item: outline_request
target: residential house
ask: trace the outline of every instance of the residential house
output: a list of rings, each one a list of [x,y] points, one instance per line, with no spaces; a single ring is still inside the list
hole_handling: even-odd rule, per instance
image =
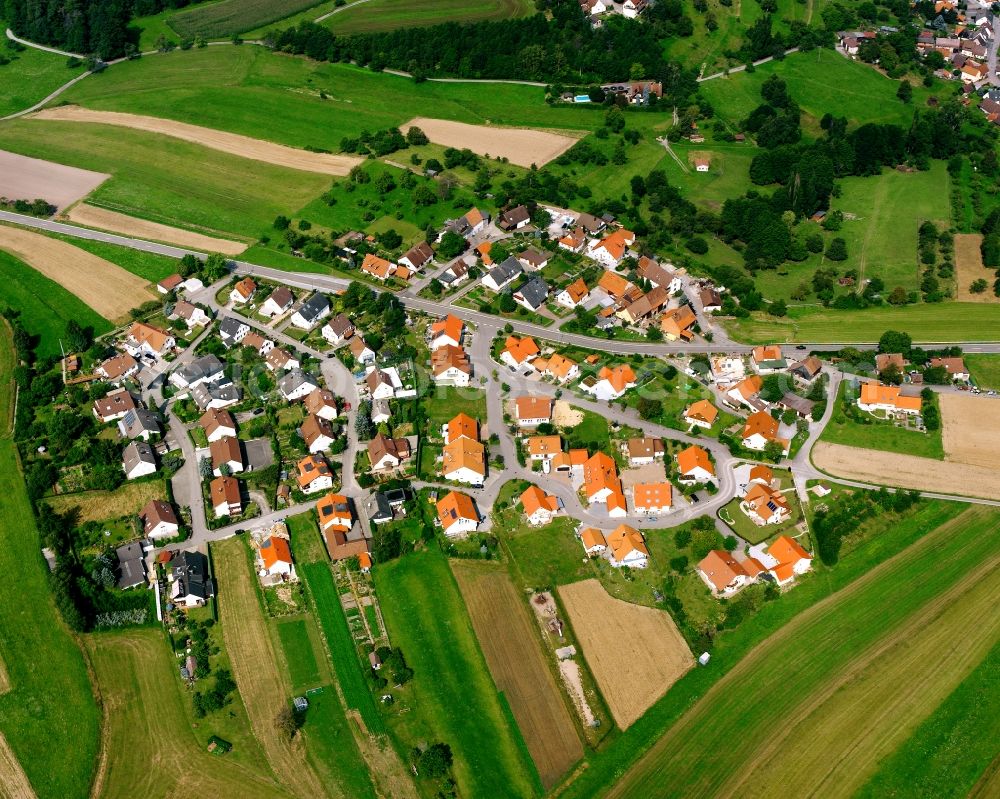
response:
[[[726,392],[728,397],[752,410],[756,411],[761,410],[766,407],[766,403],[759,399],[759,395],[763,387],[763,378],[758,375],[751,375],[738,383]]]
[[[325,533],[336,530],[348,532],[354,525],[354,519],[348,499],[342,495],[331,493],[321,498],[318,502],[316,508],[321,531]]]
[[[317,388],[306,396],[303,404],[307,414],[314,415],[326,420],[331,421],[337,418],[339,414],[335,395],[327,389]]]
[[[324,325],[321,331],[323,338],[334,345],[338,345],[350,338],[354,335],[356,329],[353,323],[345,314],[341,313],[334,317]]]
[[[332,488],[333,478],[332,471],[325,458],[317,454],[310,454],[298,461],[296,465],[298,487],[301,492],[307,495]]]
[[[303,398],[319,387],[314,378],[298,369],[293,369],[278,380],[278,388],[283,398],[289,402]]]
[[[710,287],[704,287],[699,294],[699,299],[702,306],[702,310],[706,313],[711,313],[717,311],[721,311],[722,303],[721,295],[717,289]]]
[[[754,558],[748,558],[741,562],[736,560],[733,554],[724,550],[711,550],[698,565],[698,573],[715,596],[731,596],[745,586],[755,581],[757,576],[765,571],[763,565]]]
[[[656,515],[668,512],[672,506],[672,487],[669,482],[635,484],[633,488],[633,505],[636,513],[650,515]]]
[[[530,485],[520,496],[520,501],[528,523],[533,526],[547,525],[562,509],[562,504],[558,497],[548,494],[535,485]]]
[[[707,451],[698,445],[692,445],[677,453],[676,459],[681,480],[688,481],[702,482],[715,481],[716,471]]]
[[[498,227],[505,231],[518,230],[523,228],[529,225],[531,221],[531,216],[527,208],[523,205],[520,205],[502,212],[497,222]]]
[[[572,231],[568,232],[559,239],[558,244],[560,248],[571,252],[578,253],[582,251],[587,244],[588,239],[586,231],[581,227],[577,227]]]
[[[547,284],[540,276],[535,276],[529,280],[512,294],[513,299],[524,308],[530,311],[534,312],[543,307],[548,297],[549,289]]]
[[[775,404],[779,409],[794,411],[801,419],[810,419],[812,415],[816,403],[812,401],[789,392],[785,392],[780,400]]]
[[[586,233],[591,236],[597,236],[606,228],[607,224],[604,220],[587,213],[581,213],[575,221],[575,224],[583,228]]]
[[[147,442],[155,435],[159,435],[162,431],[159,418],[153,411],[142,408],[136,408],[127,412],[125,416],[118,420],[118,427],[120,435],[131,440],[140,439]]]
[[[483,484],[486,474],[486,458],[484,445],[478,441],[465,437],[452,441],[443,448],[442,457],[442,474],[445,479],[478,486]]]
[[[445,534],[450,537],[465,536],[468,532],[477,530],[480,519],[478,512],[472,499],[468,495],[452,491],[436,502],[436,508],[439,522]]]
[[[348,348],[354,358],[355,362],[362,365],[375,363],[376,355],[375,351],[370,348],[360,335],[351,339]]]
[[[391,438],[379,433],[367,445],[369,460],[372,471],[389,471],[397,468],[410,457],[411,452],[409,443],[406,438]]]
[[[901,353],[878,353],[875,358],[875,364],[876,370],[880,373],[892,367],[896,367],[900,372],[904,371],[909,362]]]
[[[211,505],[213,507],[216,518],[239,515],[243,509],[240,485],[237,478],[230,476],[217,476],[210,483],[209,489]]]
[[[142,526],[144,536],[153,540],[172,537],[177,535],[179,531],[179,522],[176,514],[171,504],[162,500],[153,499],[148,502],[139,513],[139,520]]]
[[[482,262],[484,266],[489,267],[493,266],[494,262],[491,256],[493,242],[489,241],[484,241],[475,246],[473,250]]]
[[[578,278],[567,286],[556,295],[556,302],[561,305],[572,310],[589,299],[590,295],[589,289],[582,278]]]
[[[669,301],[669,296],[665,288],[655,287],[634,301],[625,305],[616,315],[628,325],[640,325]]]
[[[434,257],[434,253],[429,244],[425,242],[421,242],[408,250],[400,259],[399,263],[416,272],[420,271],[425,265],[432,261]]]
[[[369,496],[365,503],[365,514],[371,524],[376,525],[380,525],[390,522],[394,519],[394,515],[392,507],[385,493],[381,492],[376,492]]]
[[[635,243],[635,233],[624,229],[619,229],[609,234],[599,241],[592,243],[588,248],[588,256],[597,261],[609,269],[615,268],[624,259],[629,247]]]
[[[740,508],[755,525],[762,526],[781,523],[790,518],[791,509],[782,493],[760,482],[752,482],[740,503]]]
[[[233,304],[243,304],[249,301],[255,294],[257,287],[255,281],[250,277],[246,277],[236,283],[230,293],[229,298]]]
[[[558,474],[583,476],[583,468],[590,458],[589,452],[585,449],[572,449],[567,452],[558,452],[553,455],[550,460],[550,469]]]
[[[487,288],[495,292],[499,292],[514,282],[519,276],[523,274],[523,268],[516,258],[511,256],[498,265],[494,266],[483,278],[481,282]]]
[[[387,422],[391,419],[391,412],[389,404],[386,399],[374,399],[371,403],[371,421],[376,425]]]
[[[591,557],[601,555],[605,553],[607,549],[607,541],[602,531],[596,528],[586,528],[581,531],[580,538],[586,554]]]
[[[118,563],[118,574],[117,587],[121,590],[127,590],[147,583],[147,570],[145,564],[142,542],[134,541],[118,547],[115,552]]]
[[[787,369],[787,363],[783,356],[780,345],[755,346],[752,351],[752,362],[754,367],[758,374],[762,375],[774,373]]]
[[[693,328],[697,321],[696,315],[690,305],[685,304],[665,312],[660,319],[660,328],[666,341],[675,341],[679,340],[690,341],[694,338]]]
[[[396,272],[396,265],[387,260],[370,253],[365,255],[360,268],[362,271],[383,283]]]
[[[452,314],[449,314],[431,325],[430,330],[430,349],[434,351],[443,346],[461,347],[462,343],[464,324],[462,320]]]
[[[967,382],[970,378],[970,374],[962,357],[934,357],[930,359],[929,365],[931,368],[944,367],[952,381]]]
[[[446,445],[463,438],[479,441],[479,431],[478,422],[463,412],[458,414],[445,425],[443,426],[442,434]]]
[[[449,288],[460,285],[469,279],[468,266],[461,261],[456,261],[437,277],[439,281]]]
[[[221,409],[239,403],[242,398],[242,392],[238,386],[231,384],[211,384],[201,383],[190,390],[191,398],[202,412],[213,409]]]
[[[608,550],[609,562],[613,567],[620,568],[626,566],[633,569],[644,569],[648,566],[649,553],[642,535],[639,531],[625,524],[622,524],[606,536]]]
[[[489,215],[483,214],[478,208],[472,208],[464,215],[458,219],[453,221],[447,225],[447,229],[460,235],[467,238],[482,232],[488,224],[490,219]]]
[[[528,337],[519,338],[515,336],[508,336],[505,342],[505,347],[500,356],[500,360],[514,370],[527,365],[539,354],[540,350],[532,338]]]
[[[708,158],[700,157],[694,157],[694,163],[696,172],[702,173],[706,173],[710,171],[710,161]],[[626,2],[632,2],[632,0],[626,0]]]
[[[767,411],[757,411],[748,417],[741,435],[743,445],[749,449],[757,451],[763,451],[769,443],[776,442],[781,446],[784,455],[788,455],[789,441],[778,437],[779,423]]]
[[[387,372],[376,367],[372,367],[365,377],[365,384],[368,390],[369,396],[373,399],[387,399],[395,397],[395,388],[392,380]]]
[[[95,373],[106,381],[115,385],[136,374],[140,369],[139,364],[130,354],[122,353],[105,360],[95,369]]]
[[[541,424],[552,422],[553,401],[550,397],[532,396],[520,396],[515,401],[517,423],[519,427],[535,427]]]
[[[216,477],[221,476],[227,472],[233,474],[244,471],[245,463],[239,440],[233,437],[222,437],[210,444],[210,450],[213,472]]]
[[[232,317],[226,317],[221,320],[219,325],[218,332],[220,339],[225,347],[230,348],[242,342],[246,336],[250,333],[251,329],[247,323]]]
[[[789,372],[796,377],[810,384],[820,373],[822,369],[822,361],[814,356],[809,356],[802,360],[794,363],[789,368]]]
[[[262,541],[258,553],[260,560],[260,576],[288,578],[294,576],[294,571],[289,543],[287,539],[275,536],[270,536]]]
[[[565,383],[574,379],[579,376],[580,370],[578,364],[570,359],[558,354],[554,354],[542,363],[542,359],[536,359],[534,365],[541,374],[546,377],[550,377],[558,383]]]
[[[134,322],[130,328],[124,341],[124,346],[128,353],[135,357],[142,355],[148,355],[160,357],[173,350],[176,345],[176,340],[169,332],[142,322]]]
[[[621,517],[627,515],[627,508],[624,494],[615,463],[611,457],[602,452],[597,452],[583,464],[584,495],[590,504],[598,503],[605,504],[609,517]]]
[[[796,540],[786,535],[782,535],[777,538],[767,550],[767,555],[777,563],[769,568],[779,585],[785,585],[794,581],[795,577],[810,571],[812,557]]]
[[[641,291],[633,284],[622,276],[614,272],[606,270],[602,274],[596,286],[617,303],[624,304],[641,296]]]
[[[526,270],[536,272],[546,267],[553,254],[547,252],[541,251],[535,248],[528,248],[516,256],[518,261]]]
[[[440,384],[458,386],[468,386],[472,373],[472,366],[467,354],[463,348],[459,346],[443,345],[434,350],[431,355],[431,362],[432,372],[435,383]]]
[[[299,434],[305,443],[309,452],[314,454],[329,449],[335,440],[337,431],[330,422],[316,415],[308,415],[299,429]]]
[[[649,5],[648,0],[625,0],[622,4],[622,16],[629,19],[634,19],[640,15]]]
[[[281,348],[275,348],[268,352],[264,359],[266,367],[273,372],[286,371],[291,371],[300,367],[300,361],[294,356],[286,350]]]
[[[320,518],[323,535],[331,560],[338,561],[354,557],[358,558],[359,567],[363,562],[370,562],[370,543],[360,525],[355,525],[353,513],[348,500],[344,496],[331,494],[321,499],[317,505],[317,511]]]
[[[761,464],[756,464],[750,468],[748,479],[748,485],[751,483],[759,483],[766,486],[770,486],[774,479],[773,470],[768,466]]]
[[[663,460],[665,456],[665,448],[663,440],[655,437],[637,437],[628,439],[623,448],[628,457],[630,467],[638,467],[652,463],[657,460]]]
[[[105,423],[123,418],[127,413],[139,407],[133,395],[125,389],[118,389],[107,394],[104,398],[96,400],[93,404],[93,411],[98,420]]]
[[[532,436],[525,439],[525,443],[530,460],[535,461],[549,461],[558,455],[562,453],[562,444],[560,436],[556,435],[549,435],[545,436]]]
[[[175,554],[171,564],[170,583],[171,581],[170,601],[176,605],[190,608],[204,606],[214,594],[214,586],[209,574],[207,557],[199,551],[182,551]]]
[[[718,417],[719,410],[708,400],[703,399],[692,403],[684,412],[684,418],[685,422],[693,427],[697,426],[704,429],[710,429]]]
[[[919,415],[922,405],[920,396],[904,396],[898,386],[888,386],[873,382],[866,382],[861,385],[860,395],[857,400],[858,407],[867,412],[882,411],[888,414],[900,413],[910,415]]]
[[[181,319],[185,321],[189,331],[197,327],[205,327],[211,320],[210,316],[201,308],[187,301],[181,300],[174,305],[173,310],[168,318],[172,320],[177,319]]]
[[[223,381],[225,373],[225,365],[215,354],[210,354],[198,358],[170,373],[169,382],[181,389],[189,389],[204,383],[211,383]]]
[[[122,455],[123,468],[127,479],[132,480],[155,473],[157,469],[155,454],[151,446],[142,440],[133,441],[124,448]]]
[[[294,304],[294,296],[291,290],[285,286],[277,286],[268,297],[261,305],[257,312],[261,315],[270,318],[282,315]]]
[[[668,294],[673,295],[682,290],[683,284],[680,276],[671,268],[666,267],[653,259],[642,255],[638,261],[638,274],[645,280],[649,281],[652,286],[664,288]]]
[[[709,359],[710,369],[710,373],[713,381],[717,383],[728,383],[737,382],[743,380],[746,374],[742,357],[730,355],[723,356],[713,356]]]
[[[183,277],[179,274],[175,273],[165,278],[157,283],[157,288],[158,292],[165,295],[177,289],[183,282]]]
[[[220,409],[209,409],[201,416],[199,421],[209,443],[212,443],[226,437],[236,437],[237,433],[236,422],[228,411]]]
[[[595,380],[589,386],[586,380],[581,386],[582,390],[593,395],[598,399],[608,401],[619,398],[629,389],[636,386],[636,375],[629,364],[621,364],[612,368],[602,367]]]
[[[322,293],[314,292],[291,317],[291,324],[300,329],[308,331],[313,329],[319,321],[329,315],[331,311],[331,306],[327,297]]]

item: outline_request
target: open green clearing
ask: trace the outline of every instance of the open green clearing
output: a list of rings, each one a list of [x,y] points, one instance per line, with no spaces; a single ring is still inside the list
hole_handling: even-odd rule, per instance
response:
[[[30,48],[15,52],[6,46],[6,37],[3,36],[2,54],[10,58],[11,62],[0,67],[0,117],[26,109],[43,99],[59,87],[84,71],[83,65],[69,69],[66,57]],[[0,18],[0,36],[7,28],[7,23]]]
[[[435,435],[440,435],[441,427],[462,412],[479,421],[481,426],[487,423],[486,393],[482,391],[470,388],[461,388],[435,385],[429,387],[429,391],[421,400],[427,420],[428,429]]]
[[[218,2],[199,4],[176,13],[168,18],[168,24],[180,37],[192,39],[199,36],[210,38],[225,37],[274,23],[317,5],[317,0],[222,0]]]
[[[662,795],[650,792],[651,776],[678,795],[711,795],[736,790],[748,780],[762,796],[782,792],[849,796],[876,770],[878,759],[894,752],[988,653],[1000,638],[1000,620],[983,621],[1000,582],[1000,540],[993,534],[998,518],[995,511],[976,507],[939,528],[828,600],[812,607],[745,658],[667,732],[608,795],[616,797]],[[704,752],[712,752],[713,768],[705,768]]]
[[[841,558],[835,569],[819,569],[815,579],[807,580],[776,602],[767,603],[757,613],[746,619],[734,630],[717,635],[713,643],[711,668],[694,670],[686,675],[638,721],[603,751],[590,757],[588,769],[567,789],[564,796],[581,799],[602,795],[651,744],[659,738],[717,682],[736,667],[751,650],[809,608],[823,600],[828,600],[877,566],[893,557],[960,513],[964,505],[926,500],[915,513],[900,522],[885,525]],[[744,706],[756,693],[745,693],[736,697]],[[745,710],[733,714],[736,719],[743,719]],[[725,744],[724,749],[737,742],[742,735]],[[757,702],[752,705],[763,707],[768,702]],[[671,784],[658,779],[657,784]],[[785,688],[777,693],[785,695]]]
[[[100,720],[82,653],[58,615],[47,582],[48,575],[15,450],[5,423],[0,434],[0,530],[4,530],[4,546],[0,548],[0,569],[17,578],[0,581],[0,653],[12,690],[0,697],[0,728],[40,799],[87,795],[98,752]],[[12,343],[7,325],[0,326],[0,409],[9,407],[11,392]]]
[[[277,167],[212,150],[180,140],[139,131],[94,124],[17,119],[0,127],[0,147],[22,154],[112,174],[88,199],[93,204],[166,224],[208,233],[226,232],[253,239],[270,226],[277,215],[303,206],[330,185],[325,176]]]
[[[0,303],[20,311],[22,324],[31,335],[39,337],[39,344],[36,350],[41,357],[60,354],[59,338],[64,336],[66,324],[72,318],[82,325],[92,327],[97,334],[112,330],[112,325],[68,291],[7,252],[0,250]]]
[[[965,797],[997,755],[996,743],[1000,738],[1000,645],[998,645],[893,755],[882,763],[878,771],[857,795],[871,799],[878,797],[931,796],[941,799]]]
[[[157,282],[178,271],[178,259],[107,243],[50,233],[39,229],[39,234],[62,240],[72,245],[118,265],[128,271],[153,283]]]
[[[321,680],[319,665],[311,642],[306,620],[302,619],[295,619],[276,623],[279,640],[289,669],[289,678],[295,690],[315,687]]]
[[[422,731],[428,741],[445,741],[455,753],[454,773],[461,795],[469,797],[533,796],[536,778],[528,777],[535,771],[508,708],[491,679],[454,578],[442,553],[435,549],[427,549],[380,566],[375,572],[377,591],[390,637],[404,652],[415,673],[413,680],[414,704],[422,716]]]
[[[469,22],[506,19],[530,15],[535,12],[534,3],[529,0],[373,0],[335,14],[322,23],[336,33],[346,35],[367,32],[381,32],[406,27],[433,25],[448,22]]]
[[[1000,389],[1000,355],[980,354],[970,354],[964,356],[966,364],[976,384],[983,388],[996,390]]]

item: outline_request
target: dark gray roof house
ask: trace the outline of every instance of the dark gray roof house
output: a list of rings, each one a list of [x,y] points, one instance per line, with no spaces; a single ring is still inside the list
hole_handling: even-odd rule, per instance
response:
[[[172,562],[172,578],[178,585],[171,593],[172,598],[187,599],[187,604],[194,604],[191,600],[203,603],[214,594],[214,587],[208,573],[208,562],[205,555],[197,551],[193,552],[182,551],[175,556]]]
[[[365,502],[365,512],[370,522],[377,525],[389,522],[393,519],[393,511],[388,499],[384,493],[380,492],[376,492]]]
[[[131,440],[141,438],[148,441],[151,436],[161,432],[160,422],[156,413],[150,410],[142,408],[137,408],[127,412],[123,418],[119,420],[118,425],[121,434]]]
[[[491,269],[483,280],[484,285],[496,291],[499,291],[511,283],[514,279],[523,274],[523,267],[512,255],[498,265]]]
[[[218,332],[221,340],[226,347],[230,347],[239,342],[250,330],[249,325],[233,317],[226,317],[220,321]]]
[[[156,471],[156,459],[152,447],[144,441],[137,440],[130,443],[123,451],[122,457],[124,471],[129,479],[151,473]]]
[[[311,295],[303,304],[296,313],[305,322],[312,325],[330,311],[330,303],[326,296],[322,293],[316,292]]]
[[[223,376],[225,365],[215,354],[209,354],[196,359],[190,363],[176,370],[171,377],[171,381],[183,388],[197,385],[206,382],[214,382]]]
[[[235,404],[241,400],[242,396],[241,388],[232,384],[201,383],[191,390],[191,397],[200,410],[204,411],[210,408],[221,408]]]
[[[520,205],[502,213],[499,218],[498,225],[501,229],[507,230],[516,229],[523,227],[529,223],[531,218],[528,210],[524,205]]]
[[[548,296],[549,291],[548,286],[541,277],[535,276],[513,294],[513,298],[519,303],[530,310],[534,311],[541,307],[545,302]]]
[[[143,550],[140,542],[132,542],[116,548],[116,554],[118,561],[118,578],[117,587],[123,590],[146,584],[146,571]]]

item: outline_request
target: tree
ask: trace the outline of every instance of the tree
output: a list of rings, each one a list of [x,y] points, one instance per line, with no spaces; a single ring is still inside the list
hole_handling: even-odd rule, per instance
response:
[[[764,377],[763,384],[760,394],[761,398],[766,401],[771,403],[779,401],[783,396],[785,392],[786,382],[786,377],[781,374],[769,374]]]
[[[615,133],[620,133],[625,127],[626,122],[624,115],[620,109],[614,107],[608,111],[605,117],[605,126]]]
[[[444,259],[451,260],[466,250],[467,244],[465,238],[453,231],[448,230],[443,236],[438,246],[437,255]]]
[[[644,397],[638,400],[637,410],[641,418],[645,420],[651,420],[660,418],[663,411],[662,403],[660,400]]]
[[[84,329],[75,319],[70,319],[66,325],[66,344],[70,351],[75,352],[81,352],[87,349],[92,342],[92,334],[88,329]]]
[[[275,719],[275,728],[282,737],[289,741],[294,737],[298,730],[299,726],[299,720],[297,715],[290,706],[284,706],[278,713]]]
[[[783,317],[787,315],[787,304],[782,298],[771,303],[768,308],[768,313],[773,316],[778,317]]]
[[[845,261],[848,255],[846,241],[842,238],[838,237],[831,240],[827,248],[826,255],[827,258],[834,261]]]
[[[768,441],[763,449],[764,458],[773,462],[777,462],[780,461],[784,454],[784,452],[782,444],[776,441]]]
[[[407,132],[406,139],[409,146],[419,146],[428,144],[429,140],[425,133],[417,126],[411,126]]]
[[[907,303],[909,299],[909,296],[905,288],[897,285],[892,291],[887,298],[887,303],[894,305],[902,305]]]
[[[218,281],[228,274],[228,263],[226,259],[223,255],[216,253],[208,255],[203,265],[203,273],[208,282],[211,283]]]
[[[888,330],[880,337],[878,347],[879,352],[886,353],[899,353],[908,358],[911,352],[912,346],[912,339],[910,335],[904,332]]]
[[[807,249],[812,253],[817,254],[823,251],[824,245],[822,234],[815,233],[817,234],[812,234],[807,237],[805,243]]]
[[[911,102],[913,94],[913,89],[911,83],[905,79],[900,82],[896,95],[902,102],[907,104]]]
[[[970,285],[969,289],[971,293],[981,293],[985,292],[988,287],[988,280],[980,278],[974,281]]]
[[[498,301],[498,307],[502,313],[513,313],[517,308],[516,303],[512,296],[509,292],[504,292],[500,294]]]
[[[893,363],[888,365],[887,367],[879,372],[879,377],[880,381],[888,385],[898,385],[902,383],[902,372],[898,365]]]
[[[397,187],[392,174],[387,171],[379,174],[375,181],[375,186],[380,194],[387,194]]]
[[[417,756],[417,767],[422,774],[432,779],[443,777],[451,767],[453,761],[453,757],[450,747],[444,743],[434,743]]]

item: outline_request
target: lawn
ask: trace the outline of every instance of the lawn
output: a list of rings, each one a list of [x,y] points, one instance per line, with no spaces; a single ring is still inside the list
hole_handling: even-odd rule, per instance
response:
[[[113,175],[88,198],[92,204],[165,224],[212,234],[226,233],[255,239],[279,215],[302,207],[328,187],[329,177],[275,166],[230,155],[172,138],[124,128],[85,123],[26,120],[17,120],[0,127],[0,147],[29,156],[44,158]]]
[[[777,535],[794,533],[794,529],[801,520],[801,510],[794,490],[789,490],[783,494],[789,502],[792,512],[788,520],[779,524],[775,524],[759,526],[753,523],[750,519],[740,508],[741,498],[737,497],[732,500],[721,509],[719,515],[740,537],[752,544],[758,544]]]
[[[202,3],[176,13],[167,19],[168,24],[180,37],[192,39],[196,37],[215,38],[225,37],[272,24],[317,5],[317,0],[222,0],[214,3]]]
[[[120,266],[126,270],[153,283],[157,282],[178,271],[178,259],[107,243],[53,234],[47,234],[43,231],[38,231],[44,235],[50,235]]]
[[[296,563],[313,563],[328,560],[328,556],[319,532],[314,512],[309,511],[286,518],[286,522],[289,531]]]
[[[428,393],[421,398],[427,422],[427,429],[435,435],[440,436],[441,427],[457,415],[464,412],[484,425],[487,420],[485,392],[475,389],[433,385],[428,387]]]
[[[64,336],[66,324],[71,318],[101,334],[112,329],[111,324],[65,289],[7,252],[0,250],[0,305],[5,305],[21,311],[21,322],[30,334],[39,338],[39,344],[35,350],[40,357],[60,354],[59,339]]]
[[[863,417],[872,419],[872,424],[863,424],[848,418],[842,409],[847,385],[845,380],[840,387],[833,415],[820,437],[821,441],[849,446],[886,451],[940,460],[944,458],[941,429],[925,433],[898,427],[888,421],[880,420],[858,411]]]
[[[926,501],[916,512],[901,523],[895,523],[873,536],[841,559],[834,570],[825,570],[815,579],[806,581],[784,596],[780,602],[768,603],[755,614],[744,620],[736,629],[716,635],[713,642],[711,668],[694,670],[683,678],[632,727],[603,751],[590,757],[588,768],[564,794],[573,799],[582,799],[605,794],[608,789],[635,760],[721,678],[731,671],[751,650],[809,608],[843,590],[875,567],[891,558],[961,512],[961,504]],[[736,718],[743,719],[743,712],[734,714]],[[745,703],[747,697],[739,696],[738,701]]]
[[[491,678],[454,579],[443,554],[430,548],[381,565],[375,573],[377,591],[391,640],[402,649],[413,671],[414,712],[422,714],[431,741],[444,741],[451,747],[455,759],[453,770],[460,794],[465,797],[534,796],[535,772],[510,713]]]
[[[358,750],[351,728],[351,724],[333,687],[326,686],[319,692],[310,693],[308,697],[309,704],[304,729],[307,753],[310,760],[321,775],[331,775],[324,782],[336,781],[343,791],[342,795],[351,799],[375,799],[376,795],[368,769]]]
[[[575,520],[566,517],[558,518],[549,524],[538,528],[528,527],[519,507],[505,511],[497,517],[500,522],[498,529],[503,531],[502,546],[508,553],[512,561],[511,571],[519,588],[532,589],[549,589],[595,576],[594,566],[584,562],[584,554],[581,544],[574,534]]]
[[[292,688],[297,691],[315,687],[320,683],[321,677],[319,665],[310,636],[306,619],[300,618],[276,623],[278,636],[287,661]]]
[[[991,534],[998,520],[997,511],[975,508],[941,526],[837,594],[800,615],[727,673],[702,700],[693,705],[624,777],[607,796],[666,796],[666,791],[650,790],[652,776],[675,795],[723,795],[750,783],[760,795],[814,795],[836,786],[837,795],[851,795],[877,770],[878,760],[894,752],[960,683],[1000,639],[1000,618],[983,624],[1000,584],[1000,572],[994,567],[1000,554],[1000,539]],[[712,752],[712,768],[705,768],[704,752]]]
[[[84,71],[83,65],[69,68],[65,57],[29,48],[16,52],[4,46],[1,53],[11,59],[10,63],[0,67],[0,117],[26,109],[47,96],[59,87]],[[6,31],[7,23],[0,19],[0,32]]]
[[[979,387],[987,389],[1000,390],[1000,355],[980,354],[966,354],[964,359],[974,381]]]
[[[473,22],[487,20],[496,20],[527,16],[535,13],[535,5],[529,0],[374,0],[354,8],[347,9],[332,16],[322,24],[338,34],[345,35],[393,30],[399,28],[432,25],[448,22]]]
[[[996,646],[978,666],[893,755],[882,763],[878,771],[856,796],[867,798],[918,795],[949,799],[973,795],[970,791],[997,756],[997,743],[1000,739],[1000,646]]]

